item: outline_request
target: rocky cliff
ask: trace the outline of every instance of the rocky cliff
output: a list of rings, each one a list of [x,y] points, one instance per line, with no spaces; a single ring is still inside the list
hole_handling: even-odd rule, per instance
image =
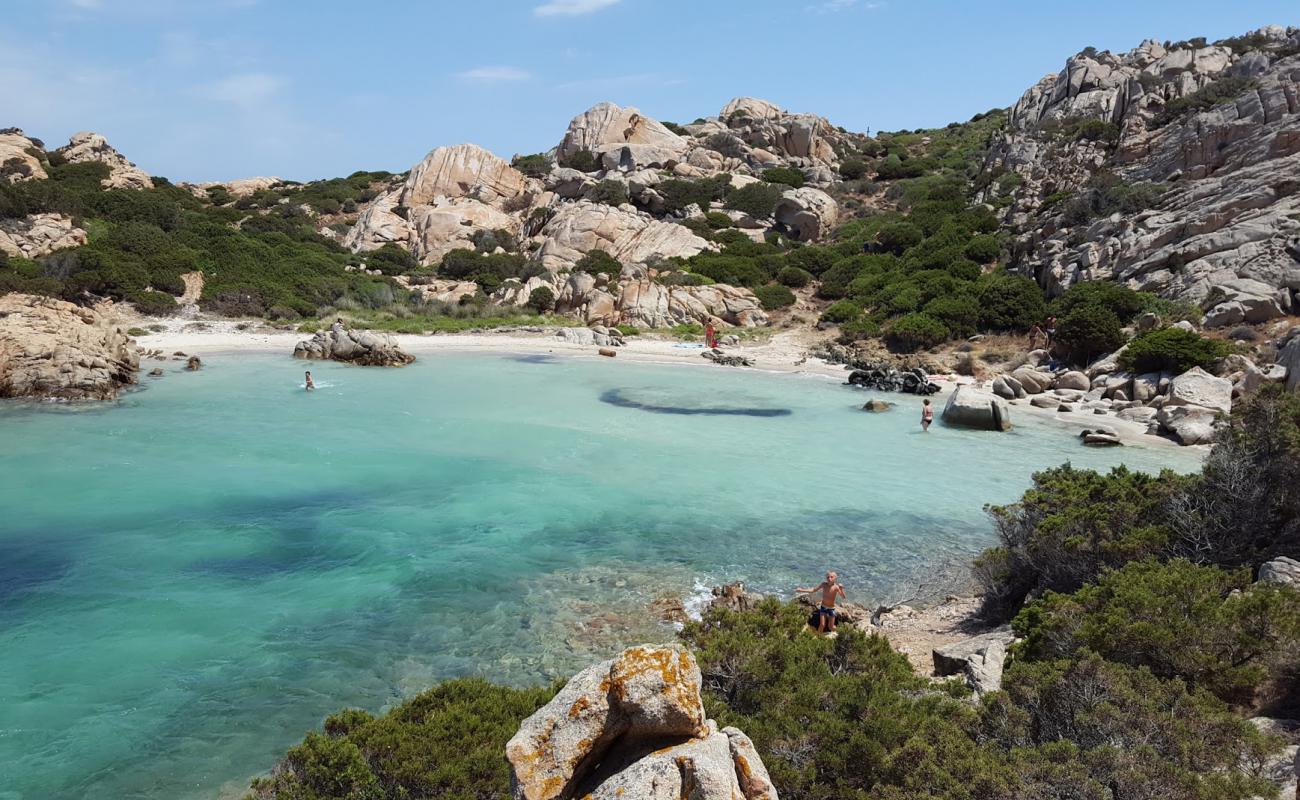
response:
[[[0,398],[20,398],[67,401],[112,399],[126,386],[136,382],[139,362],[134,341],[113,321],[98,311],[47,298],[21,294],[0,295]]]
[[[1004,220],[1015,234],[1012,264],[1055,294],[1081,280],[1115,280],[1204,308],[1211,326],[1263,321],[1291,312],[1300,283],[1300,29],[1274,26],[1212,45],[1202,40],[1161,44],[1151,40],[1122,55],[1088,49],[1069,59],[1063,70],[1036,83],[1012,108],[1008,127],[990,154],[983,199],[1005,207]]]

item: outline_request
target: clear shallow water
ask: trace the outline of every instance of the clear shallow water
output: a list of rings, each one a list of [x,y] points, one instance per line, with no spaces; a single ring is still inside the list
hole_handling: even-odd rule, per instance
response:
[[[1195,468],[1195,455],[1168,449],[1085,449],[1064,429],[1020,417],[1009,435],[917,426],[919,399],[891,396],[901,407],[881,415],[858,411],[867,394],[821,379],[720,369],[656,367],[613,360],[439,356],[397,371],[314,364],[318,392],[301,391],[302,364],[286,357],[206,356],[204,371],[186,374],[170,361],[167,376],[111,406],[78,410],[0,406],[0,800],[83,798],[209,798],[237,792],[326,715],[349,704],[377,710],[441,678],[476,673],[521,684],[562,675],[627,641],[671,636],[646,608],[652,600],[740,578],[759,590],[784,592],[834,566],[858,602],[906,596],[934,565],[960,563],[992,539],[982,504],[1016,499],[1034,470],[1072,460],[1076,465]]]

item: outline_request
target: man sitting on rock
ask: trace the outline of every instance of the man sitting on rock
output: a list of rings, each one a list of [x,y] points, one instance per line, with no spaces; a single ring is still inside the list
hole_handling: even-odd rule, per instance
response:
[[[331,326],[331,333],[341,333],[344,329],[344,324],[342,318],[336,318],[336,320]]]
[[[796,588],[796,592],[800,594],[814,593],[818,591],[822,591],[822,597],[818,609],[814,612],[817,619],[817,628],[819,633],[834,633],[836,628],[836,612],[835,607],[837,599],[847,599],[844,587],[837,582],[837,573],[833,570],[827,572],[825,580],[814,588]]]

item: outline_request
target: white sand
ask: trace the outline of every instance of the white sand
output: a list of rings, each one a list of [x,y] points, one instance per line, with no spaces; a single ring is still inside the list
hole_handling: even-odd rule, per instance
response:
[[[136,338],[143,350],[160,350],[169,355],[177,351],[202,357],[219,354],[258,353],[292,354],[295,344],[309,335],[253,326],[238,321],[216,320],[195,321],[169,320],[163,331]],[[471,352],[563,355],[573,357],[600,358],[596,347],[570,344],[556,338],[554,329],[538,333],[520,331],[419,335],[394,335],[402,349],[418,356]],[[843,365],[829,364],[808,354],[816,342],[826,338],[811,329],[779,331],[765,341],[745,342],[722,350],[749,358],[757,371],[817,375],[842,381],[848,377]],[[1013,402],[1012,416],[1029,415],[1040,421],[1057,423],[1071,436],[1090,426],[1102,425],[1114,429],[1125,444],[1156,448],[1180,446],[1170,440],[1146,434],[1146,425],[1084,411],[1060,413],[1052,409],[1040,409],[1023,400]],[[702,348],[678,346],[683,343],[654,335],[628,336],[625,346],[617,349],[617,359],[638,362],[719,368],[701,357]],[[942,390],[934,402],[941,407],[943,397],[959,384],[972,384],[974,379],[952,375],[940,382]],[[986,386],[978,385],[971,388],[988,393]]]

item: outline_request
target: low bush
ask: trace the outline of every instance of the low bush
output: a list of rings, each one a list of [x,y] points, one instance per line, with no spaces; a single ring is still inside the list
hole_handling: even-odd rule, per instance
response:
[[[527,177],[540,178],[547,174],[550,168],[549,162],[544,154],[539,153],[528,155],[516,156],[512,161],[512,166]]]
[[[980,326],[987,330],[1000,331],[1026,330],[1046,317],[1047,305],[1043,299],[1042,291],[1032,279],[1017,275],[999,274],[990,277],[977,294],[980,310]]]
[[[555,298],[554,293],[549,287],[543,286],[539,286],[531,291],[525,306],[540,314],[546,313],[554,309],[555,303]]]
[[[559,161],[560,166],[586,173],[595,172],[601,169],[600,161],[594,153],[587,149],[579,149]]]
[[[1154,206],[1166,190],[1163,185],[1144,182],[1129,184],[1110,173],[1100,173],[1091,180],[1088,187],[1081,193],[1071,196],[1062,211],[1064,224],[1071,227],[1085,225],[1095,219],[1116,214],[1131,215]]]
[[[783,285],[792,288],[802,288],[807,286],[814,280],[814,276],[806,270],[792,266],[787,266],[778,271],[775,279]]]
[[[1122,324],[1129,324],[1137,315],[1151,306],[1154,296],[1147,293],[1138,292],[1122,284],[1108,281],[1075,282],[1066,292],[1052,302],[1050,311],[1055,315],[1063,317],[1078,308],[1085,306],[1101,307],[1113,313]]]
[[[852,301],[841,300],[828,307],[821,315],[821,321],[831,323],[844,323],[854,321],[862,315],[862,308]]]
[[[1086,649],[1109,660],[1149,669],[1157,677],[1182,679],[1191,686],[1204,688],[1230,704],[1247,705],[1281,658],[1294,656],[1300,639],[1300,593],[1286,586],[1252,586],[1250,570],[1229,571],[1180,559],[1162,563],[1151,560],[1128,563],[1121,568],[1101,573],[1096,582],[1067,595],[1052,592],[1023,608],[1014,620],[1015,632],[1025,640],[1017,647],[1017,656],[1041,661],[1072,657]]]
[[[622,263],[603,250],[593,249],[579,259],[574,266],[574,271],[582,271],[593,275],[603,272],[613,276],[619,275],[622,269]]]
[[[950,338],[951,332],[943,322],[926,313],[912,313],[901,317],[890,324],[885,333],[885,339],[890,348],[899,352],[908,353],[936,346]]]
[[[726,214],[719,211],[709,211],[704,216],[705,221],[711,229],[718,230],[732,227],[732,219]]]
[[[791,306],[796,302],[795,295],[785,286],[778,284],[769,284],[756,288],[754,292],[764,310],[771,311]]]
[[[785,185],[794,188],[801,188],[805,182],[805,175],[798,169],[786,167],[776,167],[763,170],[761,176],[762,180],[769,183]]]
[[[783,191],[781,185],[760,182],[747,185],[731,191],[727,194],[724,204],[727,208],[739,211],[752,217],[761,219],[772,215]]]
[[[964,250],[965,256],[978,264],[987,264],[996,261],[1001,253],[1001,244],[997,236],[990,234],[983,234],[974,237],[968,242]]]
[[[594,184],[585,191],[585,198],[593,202],[600,203],[612,206],[618,206],[630,202],[627,185],[623,182],[607,179]]]
[[[1169,327],[1144,332],[1133,339],[1120,358],[1121,368],[1135,373],[1165,372],[1182,373],[1194,367],[1210,369],[1214,362],[1230,353],[1232,345],[1220,340],[1210,339],[1179,327]]]
[[[179,312],[179,307],[174,298],[166,293],[149,290],[128,293],[127,298],[135,307],[139,313],[149,316],[168,316]]]
[[[868,169],[867,163],[860,159],[848,159],[840,163],[839,172],[843,180],[859,180],[863,178],[867,175]]]
[[[655,186],[655,191],[663,198],[665,212],[679,212],[693,204],[706,211],[712,201],[721,200],[730,190],[730,176],[724,173],[710,178],[691,180],[674,178],[663,181]]]
[[[1056,340],[1066,348],[1073,363],[1081,365],[1087,364],[1098,356],[1114,351],[1124,344],[1125,339],[1119,319],[1110,309],[1096,305],[1082,305],[1069,312],[1059,322]]]
[[[1259,84],[1253,79],[1245,76],[1227,75],[1186,96],[1170,100],[1161,112],[1152,120],[1155,127],[1167,125],[1186,115],[1208,110],[1219,104],[1229,102],[1257,88]]]

